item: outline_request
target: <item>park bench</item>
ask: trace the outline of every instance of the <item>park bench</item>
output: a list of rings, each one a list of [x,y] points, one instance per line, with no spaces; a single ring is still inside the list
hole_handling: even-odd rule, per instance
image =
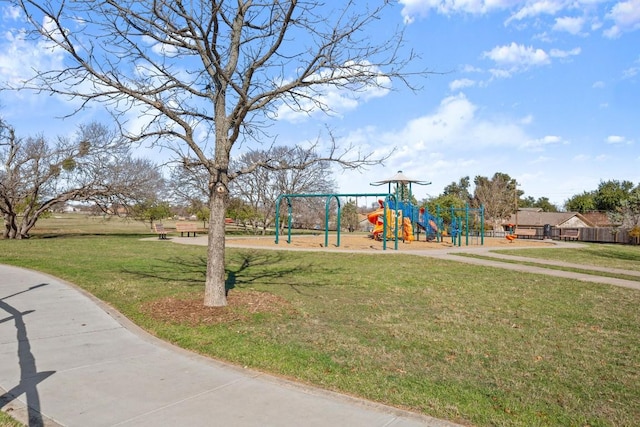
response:
[[[525,238],[523,237],[529,238],[533,238],[537,237],[537,230],[534,228],[516,228],[515,232],[513,233],[519,238]]]
[[[560,239],[563,240],[578,240],[579,236],[579,230],[577,229],[561,229],[560,232]]]
[[[159,239],[167,239],[166,230],[164,229],[164,225],[161,223],[157,223],[153,225],[154,232],[157,234]]]
[[[192,232],[194,237],[195,237],[198,230],[198,228],[197,224],[193,223],[183,222],[177,222],[176,225],[176,231],[181,233],[180,234],[182,238],[186,232],[188,238]]]

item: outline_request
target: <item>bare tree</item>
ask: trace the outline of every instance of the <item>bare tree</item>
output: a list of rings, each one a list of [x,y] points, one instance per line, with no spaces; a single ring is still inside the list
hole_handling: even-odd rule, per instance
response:
[[[115,202],[126,204],[146,198],[162,183],[162,178],[153,164],[148,161],[130,158],[130,143],[105,127],[95,123],[80,127],[74,139],[60,138],[54,143],[50,143],[43,137],[18,138],[12,127],[0,120],[0,211],[3,215],[4,226],[3,237],[10,239],[20,239],[29,237],[29,232],[36,224],[41,215],[57,205],[70,201],[92,201],[105,210]]]
[[[475,186],[474,197],[474,204],[477,206],[484,205],[485,213],[488,222],[493,224],[494,229],[499,228],[503,219],[508,218],[516,210],[515,202],[520,195],[517,189],[517,182],[507,174],[496,172],[492,178],[477,176],[474,179]]]
[[[15,0],[40,36],[65,53],[64,67],[53,70],[42,70],[22,87],[51,92],[81,100],[83,105],[98,101],[108,106],[124,129],[127,113],[142,115],[147,119],[146,126],[129,134],[133,140],[152,139],[175,152],[185,166],[202,166],[208,173],[207,185],[210,210],[208,256],[204,304],[210,306],[226,306],[224,253],[225,237],[224,218],[229,196],[229,182],[237,175],[229,170],[230,153],[236,142],[269,140],[268,125],[281,111],[314,112],[332,110],[322,95],[332,88],[356,94],[372,89],[388,90],[394,79],[411,87],[406,79],[412,75],[425,75],[424,71],[412,73],[407,68],[415,56],[412,52],[403,52],[403,31],[390,30],[387,37],[376,38],[366,30],[375,25],[391,2],[377,2],[375,7],[354,0],[327,3],[316,0],[305,1],[201,0],[188,1],[82,0],[55,2],[36,0]],[[367,154],[355,156],[351,147],[339,147],[334,144],[316,161],[331,160],[350,168],[380,162]]]
[[[168,180],[170,185],[170,196],[175,204],[182,206],[194,206],[207,203],[208,197],[208,173],[206,169],[200,166],[193,166],[187,167],[181,164],[171,168],[171,173]]]
[[[324,193],[333,192],[335,187],[330,166],[330,162],[317,160],[319,157],[313,148],[276,146],[267,151],[257,150],[246,153],[232,163],[232,169],[237,170],[249,170],[253,172],[238,175],[234,180],[231,187],[236,195],[249,204],[253,211],[260,215],[252,220],[254,228],[260,227],[264,235],[267,228],[273,225],[275,218],[276,200],[281,194],[304,193]],[[305,204],[301,200],[297,205],[304,210]],[[254,165],[261,165],[257,169]]]

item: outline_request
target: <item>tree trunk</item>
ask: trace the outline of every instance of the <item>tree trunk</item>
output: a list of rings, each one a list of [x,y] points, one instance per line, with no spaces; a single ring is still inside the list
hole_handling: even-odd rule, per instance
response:
[[[28,239],[30,230],[35,226],[36,221],[37,217],[29,217],[30,214],[26,213],[25,214],[19,227],[18,226],[19,231],[16,236],[17,239]]]
[[[227,195],[225,186],[221,184],[217,184],[211,193],[209,202],[210,212],[208,236],[207,266],[204,305],[211,307],[219,307],[227,305],[225,281],[225,226],[224,222],[226,209],[226,201]]]
[[[2,236],[6,239],[15,239],[20,237],[17,231],[18,229],[17,227],[16,214],[6,213],[4,215],[5,228]]]

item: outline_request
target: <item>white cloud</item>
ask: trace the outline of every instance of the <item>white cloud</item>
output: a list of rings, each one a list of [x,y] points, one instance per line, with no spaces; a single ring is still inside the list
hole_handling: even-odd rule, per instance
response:
[[[549,53],[550,56],[556,58],[567,58],[567,57],[579,55],[581,52],[581,48],[575,48],[573,49],[568,51],[557,49],[551,49]]]
[[[550,57],[543,49],[536,49],[530,46],[529,47],[513,42],[509,45],[498,46],[489,51],[484,52],[482,56],[494,61],[498,67],[491,72],[501,77],[508,76],[516,72],[523,71],[535,66],[540,66],[547,65],[551,62]],[[502,73],[497,73],[499,71]]]
[[[478,117],[478,108],[463,94],[443,98],[437,110],[432,113],[410,121],[406,125],[403,130],[387,135],[386,140],[395,141],[399,147],[406,145],[413,148],[417,146],[422,147],[425,152],[444,149],[467,150],[478,150],[489,147],[515,146],[530,139],[518,125],[514,124],[516,120],[489,119]]]
[[[0,41],[0,79],[4,82],[14,85],[18,85],[33,76],[33,70],[43,70],[58,69],[62,66],[63,54],[60,49],[52,49],[51,45],[44,42],[33,42],[26,39],[26,34],[18,30],[4,32],[4,39]]]
[[[605,37],[612,38],[620,37],[622,33],[634,31],[640,29],[640,0],[630,0],[628,1],[619,2],[614,5],[606,16],[607,19],[613,21],[613,25],[604,31]]]
[[[332,84],[323,85],[319,83],[312,88],[308,88],[305,93],[303,89],[299,90],[306,96],[293,99],[284,100],[277,108],[273,118],[279,120],[284,120],[297,123],[322,114],[336,115],[340,116],[346,112],[355,110],[361,103],[376,98],[384,97],[390,92],[392,84],[391,79],[381,74],[367,85],[358,83],[358,87],[349,84],[345,76],[344,87],[337,87]],[[375,74],[380,70],[368,64],[360,64],[365,73]],[[321,74],[309,80],[322,79]],[[343,70],[343,74],[354,70]],[[335,71],[327,71],[335,74]]]
[[[623,136],[615,135],[611,135],[606,138],[605,142],[610,145],[629,145],[633,144],[633,141]]]
[[[530,164],[544,164],[549,162],[553,160],[553,158],[548,156],[539,156],[530,162],[532,163]]]
[[[21,9],[17,7],[13,6],[8,6],[10,7],[4,7],[2,10],[2,17],[9,20],[16,21],[22,16]]]
[[[363,144],[362,152],[370,151],[370,146],[386,150],[397,148],[383,166],[373,168],[354,180],[353,176],[338,176],[337,180],[341,191],[362,191],[369,182],[379,181],[391,175],[398,170],[403,170],[409,177],[433,181],[433,185],[415,190],[421,193],[437,194],[450,182],[464,176],[484,175],[489,176],[499,170],[509,173],[503,170],[509,154],[532,139],[524,130],[522,123],[531,120],[527,117],[521,119],[509,117],[487,117],[482,114],[484,110],[470,101],[463,93],[443,98],[438,107],[423,115],[407,122],[402,128],[380,131],[383,126],[354,131],[347,141],[356,145]]]
[[[398,0],[403,7],[401,12],[405,22],[409,24],[414,22],[416,18],[422,18],[428,16],[429,12],[434,11],[439,14],[443,15],[464,14],[483,14],[498,10],[502,10],[507,9],[520,2],[517,0]]]
[[[169,44],[162,43],[158,42],[150,36],[144,35],[142,37],[142,41],[146,43],[147,45],[151,46],[151,50],[156,54],[160,56],[172,57],[177,55],[179,51],[176,46]]]
[[[561,17],[556,19],[553,28],[554,31],[565,32],[575,35],[581,34],[584,25],[585,25],[585,17]]]
[[[534,119],[533,115],[528,115],[519,120],[520,123],[524,125],[528,125],[533,123]]]
[[[595,19],[591,24],[591,26],[590,27],[592,31],[596,31],[602,28],[603,24],[599,19]]]
[[[623,74],[622,78],[625,79],[633,78],[634,77],[640,72],[640,68],[638,67],[630,67],[630,68],[623,70]]]
[[[465,64],[467,65],[462,66],[460,71],[462,72],[469,73],[481,73],[484,71],[480,68],[469,64]]]
[[[458,79],[453,81],[449,84],[449,88],[452,92],[468,87],[472,87],[476,85],[476,83],[474,80],[463,78],[465,79]]]
[[[630,32],[640,29],[640,0],[629,0],[613,2],[602,0],[528,0],[524,1],[514,0],[398,0],[402,7],[401,13],[406,24],[410,24],[421,18],[425,18],[431,13],[447,16],[456,15],[482,15],[507,11],[510,15],[505,21],[505,25],[519,23],[517,28],[536,27],[547,26],[547,21],[541,17],[545,16],[558,17],[553,19],[553,23],[549,23],[552,30],[558,32],[564,32],[575,35],[586,35],[588,31],[596,31],[604,26],[603,22],[609,21],[610,25],[603,31],[603,35],[608,38],[617,38],[626,32]],[[585,14],[581,16],[569,16],[577,11]],[[606,13],[603,8],[612,3],[614,3]],[[557,16],[563,13],[567,16]]]
[[[605,87],[606,86],[604,82],[602,81],[597,81],[593,83],[592,88],[596,89],[600,89]]]
[[[522,145],[522,148],[532,151],[543,151],[547,146],[556,145],[564,145],[569,143],[560,137],[558,136],[550,135],[539,139],[530,140],[526,142]]]
[[[528,18],[532,18],[541,15],[554,15],[561,11],[566,7],[566,3],[562,1],[546,0],[540,1],[529,1],[506,21],[505,24],[509,24],[512,20],[520,21]]]

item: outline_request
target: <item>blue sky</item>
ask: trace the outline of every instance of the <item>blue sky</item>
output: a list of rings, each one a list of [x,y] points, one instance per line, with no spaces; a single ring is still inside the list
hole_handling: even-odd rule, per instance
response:
[[[378,190],[368,184],[391,176],[399,169],[412,178],[433,182],[430,186],[413,188],[418,198],[439,195],[445,186],[465,176],[490,176],[499,171],[516,178],[526,196],[547,197],[559,206],[572,195],[596,189],[601,180],[618,179],[640,184],[640,0],[616,1],[580,0],[567,1],[451,0],[401,0],[386,12],[377,35],[384,36],[385,28],[405,27],[407,45],[422,56],[413,66],[434,71],[427,79],[415,82],[422,87],[415,93],[395,83],[392,91],[370,91],[356,99],[348,94],[328,91],[326,99],[337,113],[329,117],[317,114],[303,116],[282,110],[271,132],[277,134],[279,143],[300,144],[317,137],[328,125],[341,141],[382,155],[396,148],[384,165],[361,172],[336,172],[340,192],[369,192]],[[70,132],[78,124],[99,116],[95,108],[63,120],[55,118],[71,111],[68,101],[44,94],[22,93],[1,93],[0,112],[23,136],[42,132],[53,136]],[[20,15],[3,3],[0,18],[0,81],[22,79],[27,69],[60,61],[58,54],[19,37]],[[144,150],[144,155],[163,157],[155,150]]]

